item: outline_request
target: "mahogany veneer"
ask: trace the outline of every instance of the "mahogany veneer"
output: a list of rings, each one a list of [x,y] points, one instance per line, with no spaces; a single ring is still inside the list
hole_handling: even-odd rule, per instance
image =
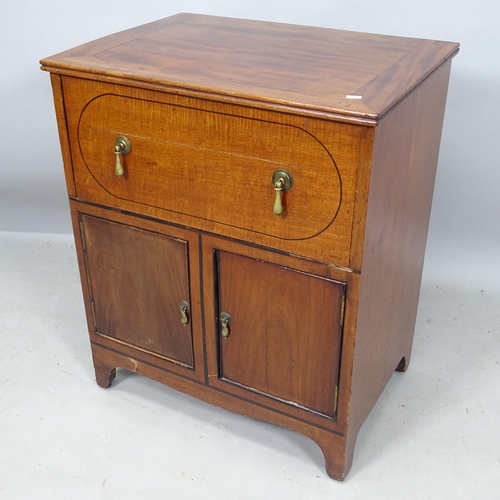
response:
[[[133,370],[213,404],[301,432],[315,441],[324,453],[328,475],[342,481],[350,468],[357,434],[394,370],[405,371],[409,363],[451,61],[459,44],[186,14],[181,14],[119,33],[42,60],[42,70],[50,70],[97,383],[104,388],[111,385],[117,367]],[[281,168],[289,173],[294,181],[287,191],[270,179]],[[130,153],[115,144],[120,135],[131,141]]]

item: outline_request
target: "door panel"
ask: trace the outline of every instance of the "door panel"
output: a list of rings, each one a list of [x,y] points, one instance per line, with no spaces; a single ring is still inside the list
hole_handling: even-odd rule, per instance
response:
[[[96,333],[122,343],[190,367],[194,367],[191,320],[184,326],[181,322],[180,300],[190,302],[188,262],[188,242],[183,240],[82,214],[81,220],[85,245],[85,258],[93,308]]]
[[[232,317],[227,339],[220,334],[223,325],[219,322],[219,378],[223,380],[288,403],[331,417],[335,415],[336,388],[338,381],[340,350],[342,304],[346,284],[235,254],[219,250],[217,254],[218,290],[218,304],[217,319],[223,311]]]

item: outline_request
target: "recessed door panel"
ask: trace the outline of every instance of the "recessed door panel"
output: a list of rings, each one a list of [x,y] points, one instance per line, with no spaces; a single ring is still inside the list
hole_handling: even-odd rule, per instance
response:
[[[189,303],[188,242],[183,240],[82,214],[81,220],[85,245],[85,257],[93,310],[96,333],[124,344],[190,367],[194,367],[192,333]]]
[[[345,292],[345,283],[339,282],[227,252],[218,251],[216,261],[218,276],[218,304],[217,308],[219,348],[219,379],[290,404],[332,417],[335,416],[340,353],[342,305]]]

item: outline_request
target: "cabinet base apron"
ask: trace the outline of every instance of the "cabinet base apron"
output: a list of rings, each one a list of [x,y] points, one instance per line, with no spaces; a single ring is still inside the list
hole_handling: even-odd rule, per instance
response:
[[[92,342],[91,346],[97,384],[104,388],[110,388],[115,377],[117,368],[123,368],[162,383],[176,390],[193,396],[206,402],[246,416],[281,426],[300,433],[313,440],[319,447],[324,455],[326,472],[332,478],[339,481],[343,481],[351,467],[354,446],[347,448],[346,439],[342,434],[309,424],[246,400],[237,398],[231,395],[197,382],[175,375],[149,363],[126,356]]]

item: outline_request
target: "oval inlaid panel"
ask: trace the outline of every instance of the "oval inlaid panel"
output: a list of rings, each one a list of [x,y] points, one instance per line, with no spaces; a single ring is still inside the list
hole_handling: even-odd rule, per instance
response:
[[[335,162],[321,142],[303,129],[293,126],[110,94],[104,94],[90,101],[81,114],[78,129],[80,150],[87,168],[102,188],[117,198],[140,203],[187,215],[284,239],[305,239],[315,236],[327,228],[335,218],[341,203],[341,182]],[[273,212],[275,192],[270,178],[276,169],[286,169],[293,175],[293,188],[283,195],[284,213],[277,217]],[[125,135],[132,144],[132,153],[123,157],[125,174],[120,178],[115,175],[114,142],[118,135]]]

